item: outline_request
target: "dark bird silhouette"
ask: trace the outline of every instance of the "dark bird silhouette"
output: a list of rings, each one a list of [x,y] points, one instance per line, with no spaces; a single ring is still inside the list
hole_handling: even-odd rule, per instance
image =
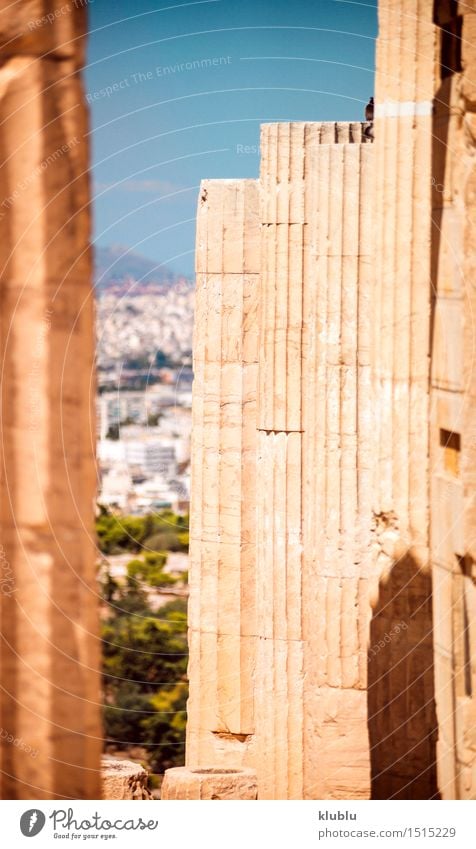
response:
[[[369,101],[365,108],[365,120],[369,122],[373,122],[374,118],[374,97],[370,97]]]

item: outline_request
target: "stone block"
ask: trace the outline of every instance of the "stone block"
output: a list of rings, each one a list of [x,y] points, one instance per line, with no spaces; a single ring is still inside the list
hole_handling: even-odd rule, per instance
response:
[[[256,800],[258,792],[256,774],[254,770],[242,768],[238,769],[203,766],[199,768],[183,767],[173,768],[166,771],[162,786],[161,795],[162,800],[184,799],[193,800]]]
[[[454,391],[462,389],[463,371],[463,361],[462,338],[461,330],[463,317],[461,301],[443,298],[439,298],[437,304],[435,312],[434,344],[432,364],[432,377],[435,387]]]
[[[127,760],[121,760],[108,756],[103,756],[101,761],[102,771],[101,770],[103,793],[102,798],[108,800],[151,800],[152,796],[148,788],[148,773],[141,765]]]

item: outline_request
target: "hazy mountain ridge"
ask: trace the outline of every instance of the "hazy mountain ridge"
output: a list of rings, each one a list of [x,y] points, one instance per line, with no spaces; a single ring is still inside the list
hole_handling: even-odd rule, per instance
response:
[[[155,291],[164,293],[168,290],[178,285],[189,287],[193,286],[190,278],[177,274],[165,265],[158,264],[152,260],[134,252],[126,247],[118,245],[107,247],[94,247],[94,277],[96,293],[100,296],[106,293],[125,294],[132,296],[148,293]]]

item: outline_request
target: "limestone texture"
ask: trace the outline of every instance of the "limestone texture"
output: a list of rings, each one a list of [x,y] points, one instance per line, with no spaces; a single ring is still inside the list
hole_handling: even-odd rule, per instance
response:
[[[102,798],[110,800],[151,800],[152,796],[148,788],[148,772],[139,764],[125,760],[120,760],[107,756],[103,756],[101,761],[102,773]]]
[[[371,751],[372,798],[431,798],[437,794],[435,761],[437,731],[434,692],[430,551],[429,449],[431,309],[431,255],[432,117],[438,41],[433,20],[433,3],[425,2],[380,4],[376,62],[375,113],[375,272],[373,294],[373,351],[372,356],[375,460],[373,464],[372,503],[378,552],[374,574],[373,613],[370,626],[368,676],[368,716]]]
[[[257,796],[257,781],[255,772],[250,769],[202,768],[196,769],[183,767],[167,769],[160,794],[162,800],[186,799],[191,800],[255,800]]]
[[[476,8],[458,2],[456,12],[450,3],[439,3],[436,11],[435,26],[439,49],[432,127],[432,314],[430,438],[431,498],[431,557],[432,563],[436,701],[438,724],[437,762],[439,792],[443,799],[476,799],[476,524],[475,500],[476,440],[476,376],[474,364],[475,341],[476,269],[474,260],[476,239]]]
[[[476,447],[474,356],[475,270],[476,11],[473,4],[399,0],[380,4],[374,120],[365,124],[293,122],[263,125],[261,135],[261,169],[258,183],[260,254],[245,249],[247,227],[256,226],[256,205],[225,220],[224,197],[232,210],[236,181],[220,181],[212,194],[203,183],[197,230],[198,311],[195,347],[193,522],[195,526],[191,580],[190,704],[186,758],[193,767],[206,763],[256,769],[259,799],[383,799],[476,798],[476,653],[475,491]],[[245,324],[241,283],[231,284],[224,312],[222,295],[207,299],[202,290],[217,273],[223,283],[229,262],[239,281],[251,269],[255,275],[256,310]],[[244,358],[230,369],[229,345],[240,336],[240,320],[253,335],[253,377]],[[236,384],[242,388],[235,408],[227,392]],[[241,407],[245,385],[251,392],[249,408]],[[248,435],[240,457],[239,428]],[[236,437],[230,454],[230,415]],[[242,552],[251,540],[246,570]]]
[[[350,792],[365,799],[370,787],[369,745],[365,704],[367,635],[370,616],[371,460],[372,419],[369,303],[372,283],[373,149],[360,123],[303,123],[263,125],[261,140],[262,162],[259,181],[204,181],[200,189],[197,225],[197,292],[194,347],[190,601],[190,693],[187,732],[187,767],[253,768],[258,775],[259,798],[345,798]]]
[[[264,124],[261,135],[262,265],[259,382],[257,522],[258,542],[258,620],[261,630],[257,675],[262,684],[256,692],[260,753],[258,769],[260,798],[346,798],[349,793],[365,798],[369,791],[369,765],[366,711],[357,705],[364,701],[366,638],[370,609],[365,571],[371,526],[370,506],[365,486],[369,478],[370,403],[369,310],[372,258],[373,146],[367,141],[362,124],[332,123]]]
[[[192,445],[192,484],[195,494],[190,517],[190,595],[189,612],[190,677],[196,686],[191,687],[188,706],[187,765],[192,767],[207,763],[225,767],[231,756],[234,766],[247,765],[247,751],[252,746],[255,726],[253,692],[256,658],[256,521],[255,517],[256,461],[256,428],[258,333],[257,325],[260,242],[258,185],[255,180],[203,181],[199,195],[196,256],[197,274],[194,341],[194,375]]]

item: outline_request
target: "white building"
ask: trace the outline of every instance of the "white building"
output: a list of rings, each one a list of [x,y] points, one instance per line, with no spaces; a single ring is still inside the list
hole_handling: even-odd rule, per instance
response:
[[[175,475],[177,466],[175,446],[171,440],[159,440],[145,435],[139,439],[128,439],[123,441],[125,449],[125,459],[130,469],[139,469],[145,474],[149,476],[159,474],[166,479]]]
[[[157,475],[143,483],[135,485],[136,503],[137,507],[147,512],[150,510],[161,509],[168,507],[176,511],[178,507],[179,500],[177,495],[168,485],[161,475]]]
[[[147,403],[145,393],[140,391],[131,391],[117,390],[119,391],[106,392],[97,397],[96,403],[97,417],[97,429],[99,438],[104,439],[110,427],[114,425],[120,425],[121,422],[130,421],[140,424],[145,424],[147,421]]]
[[[103,475],[99,497],[99,502],[106,506],[115,506],[122,510],[127,510],[129,506],[129,499],[132,489],[132,480],[127,470],[114,468]]]

